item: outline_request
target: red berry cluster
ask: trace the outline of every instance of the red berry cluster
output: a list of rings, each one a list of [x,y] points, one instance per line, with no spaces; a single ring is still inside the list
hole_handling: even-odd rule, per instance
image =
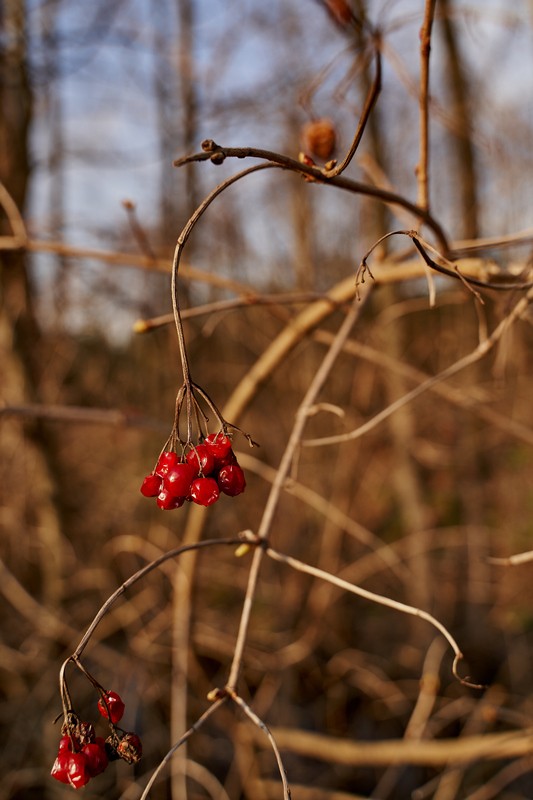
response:
[[[171,510],[181,507],[187,500],[203,506],[210,506],[218,500],[221,492],[232,497],[239,495],[245,490],[246,484],[244,473],[237,460],[229,438],[223,433],[210,434],[200,443],[193,447],[181,458],[173,451],[166,451],[161,454],[153,472],[144,478],[140,491],[145,497],[156,497],[157,505],[164,510]]]
[[[98,709],[101,715],[111,722],[111,734],[105,739],[96,735],[94,727],[91,723],[80,721],[73,712],[69,712],[68,719],[63,723],[57,756],[51,770],[51,776],[63,784],[68,784],[77,789],[87,784],[90,779],[100,774],[107,768],[109,761],[121,758],[130,764],[138,762],[142,755],[142,745],[138,735],[117,729],[115,725],[122,718],[125,707],[119,695],[115,691],[104,692],[98,703]]]

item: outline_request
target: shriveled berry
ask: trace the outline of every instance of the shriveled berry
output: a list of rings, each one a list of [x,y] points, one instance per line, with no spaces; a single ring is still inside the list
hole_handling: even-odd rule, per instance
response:
[[[118,745],[116,749],[119,756],[121,758],[128,763],[131,764],[137,763],[142,758],[142,744],[140,738],[134,733],[125,733]]]
[[[223,467],[218,474],[217,480],[221,491],[230,496],[236,496],[244,492],[246,486],[246,482],[243,470],[238,464],[231,464]]]
[[[176,453],[172,451],[166,451],[161,454],[159,458],[155,469],[155,473],[163,478],[173,466],[178,463],[178,457]]]
[[[214,434],[214,433],[207,436],[204,441],[205,446],[206,446],[215,458],[216,466],[218,466],[217,462],[225,458],[232,449],[232,444],[230,439],[223,433]]]
[[[219,487],[215,479],[208,477],[202,477],[193,481],[190,491],[190,497],[196,504],[204,506],[210,506],[218,500],[220,492]]]
[[[215,466],[215,459],[209,448],[204,444],[198,444],[195,448],[191,449],[186,456],[187,463],[193,467],[196,475],[201,474],[204,476],[209,476],[212,472]]]
[[[193,466],[186,462],[177,464],[170,469],[164,479],[164,489],[174,497],[182,498],[188,496],[192,481],[196,476],[196,471]]]
[[[97,740],[93,743],[84,746],[81,752],[85,755],[86,761],[86,770],[90,777],[94,777],[102,773],[108,765],[108,758],[105,749],[105,743],[102,737],[97,737]]]
[[[75,749],[80,749],[86,744],[93,742],[95,739],[95,730],[92,724],[93,723],[81,721],[76,719],[76,721],[69,720],[69,722],[64,722],[61,729],[61,733],[62,737],[68,736],[71,737],[74,743]]]
[[[140,488],[140,492],[146,497],[154,497],[158,495],[161,488],[162,481],[161,477],[153,473],[145,477]]]
[[[117,737],[112,735],[105,740],[105,751],[109,762],[114,761],[119,759],[120,757],[116,749],[118,744]]]
[[[119,694],[113,691],[107,691],[104,697],[100,698],[98,702],[98,710],[103,717],[110,720],[113,724],[118,723],[124,714],[125,706]]]

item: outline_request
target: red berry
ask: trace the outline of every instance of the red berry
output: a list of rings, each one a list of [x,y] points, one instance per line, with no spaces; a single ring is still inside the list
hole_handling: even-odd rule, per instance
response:
[[[233,450],[231,448],[224,458],[218,459],[216,465],[218,469],[220,469],[225,466],[233,464],[237,464],[237,458]]]
[[[72,744],[71,740],[69,736],[62,736],[59,742],[59,746],[58,751],[60,753],[67,751],[72,751]]]
[[[153,473],[144,478],[143,482],[140,488],[140,492],[146,497],[154,497],[158,495],[161,489],[162,480],[160,476]]]
[[[95,743],[88,744],[83,747],[82,751],[86,759],[86,770],[90,777],[94,777],[103,772],[108,765],[108,760],[105,748],[105,743],[102,737],[98,737]]]
[[[173,510],[180,507],[184,502],[184,498],[180,498],[172,496],[166,489],[162,489],[157,498],[156,502],[158,507],[164,510]]]
[[[67,751],[60,751],[56,759],[55,760],[51,770],[51,776],[55,779],[62,783],[68,784],[69,782],[67,775],[67,769],[69,754]]]
[[[142,744],[140,738],[134,733],[125,733],[123,737],[116,748],[118,755],[129,764],[137,763],[142,758]]]
[[[219,473],[217,479],[221,491],[230,496],[236,496],[244,492],[246,486],[246,482],[242,468],[237,464],[230,464],[222,468]]]
[[[63,750],[57,757],[51,771],[51,775],[57,780],[63,783],[72,785],[76,789],[81,787],[87,784],[91,777],[87,770],[87,763],[86,756],[82,753],[71,753]]]
[[[98,709],[103,718],[110,719],[113,724],[118,723],[124,714],[125,706],[118,693],[113,691],[105,692],[105,698],[101,697],[98,702]]]
[[[172,451],[166,451],[161,454],[159,458],[155,469],[155,473],[160,476],[163,477],[168,473],[169,469],[175,465],[179,461],[176,453]]]
[[[198,444],[197,446],[189,451],[186,456],[187,461],[195,470],[196,476],[200,473],[204,476],[210,475],[213,471],[215,467],[215,458],[209,448],[204,444]]]
[[[198,478],[192,482],[190,493],[190,497],[196,504],[204,506],[210,506],[218,500],[220,492],[217,481],[209,477],[202,478]]]
[[[209,434],[206,438],[204,443],[214,457],[216,462],[217,462],[223,459],[228,455],[232,448],[231,440],[223,433],[219,433],[215,434]]]
[[[192,482],[196,476],[196,470],[188,463],[178,463],[169,470],[164,480],[164,489],[175,498],[183,498],[188,495]]]

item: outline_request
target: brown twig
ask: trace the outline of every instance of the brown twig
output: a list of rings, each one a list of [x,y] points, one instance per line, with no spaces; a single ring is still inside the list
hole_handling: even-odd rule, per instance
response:
[[[267,737],[269,741],[275,756],[283,786],[283,792],[285,800],[290,800],[291,794],[285,770],[279,749],[271,732],[267,726],[242,698],[237,694],[233,688],[229,687],[226,690],[227,695],[237,704],[252,721]]]
[[[512,310],[499,324],[488,338],[480,343],[473,351],[457,361],[444,370],[413,389],[377,414],[365,423],[349,433],[302,441],[302,446],[322,446],[352,441],[361,437],[376,427],[389,417],[399,408],[410,402],[436,384],[446,380],[485,357],[493,348],[507,330],[526,310],[533,300],[533,292],[530,288],[528,293],[517,302]]]
[[[375,52],[375,75],[372,83],[369,89],[361,115],[355,134],[349,149],[344,158],[336,165],[331,169],[325,169],[324,172],[330,179],[340,175],[347,167],[351,162],[358,148],[365,130],[368,120],[378,98],[381,90],[382,69],[381,62],[380,42],[376,36],[374,40]]]
[[[426,0],[423,24],[420,30],[420,78],[419,101],[419,160],[416,170],[418,185],[418,193],[417,202],[420,207],[429,210],[429,77],[431,38],[432,27],[435,13],[436,0]]]
[[[177,160],[173,164],[178,167],[192,162],[210,160],[217,164],[223,162],[227,158],[257,158],[265,160],[271,164],[312,178],[314,182],[328,185],[348,191],[352,193],[371,197],[393,205],[399,205],[412,213],[433,232],[443,252],[449,253],[448,239],[441,226],[428,211],[398,194],[339,175],[330,178],[325,171],[315,166],[310,166],[289,157],[276,152],[258,148],[247,147],[233,148],[222,147],[212,140],[206,140],[202,143],[203,151]]]
[[[452,671],[461,683],[471,688],[480,689],[485,688],[481,685],[472,683],[466,678],[461,678],[457,672],[458,663],[464,658],[455,639],[445,626],[428,612],[359,587],[325,571],[268,547],[264,550],[268,556],[274,560],[287,565],[298,571],[328,582],[337,587],[375,603],[391,608],[405,614],[418,617],[429,623],[443,635],[450,645],[455,655]]]
[[[265,506],[257,534],[258,541],[266,542],[283,487],[308,417],[308,409],[315,401],[318,393],[324,384],[362,308],[361,304],[353,303],[352,308],[345,318],[336,336],[303,399],[296,414],[295,422]],[[234,654],[227,683],[228,687],[235,688],[240,672],[250,619],[251,609],[257,585],[258,576],[264,553],[263,548],[259,547],[254,552],[235,648]]]

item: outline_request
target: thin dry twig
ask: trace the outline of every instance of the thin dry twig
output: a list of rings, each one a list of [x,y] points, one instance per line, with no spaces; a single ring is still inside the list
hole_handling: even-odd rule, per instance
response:
[[[201,728],[208,718],[212,716],[219,707],[226,701],[226,697],[222,697],[209,706],[203,714],[196,721],[170,749],[154,771],[139,800],[146,800],[152,787],[160,774],[176,752],[191,736]]]
[[[405,614],[421,618],[438,630],[446,639],[454,652],[453,673],[463,685],[476,689],[481,689],[485,686],[470,682],[468,678],[463,678],[458,675],[457,668],[459,663],[464,657],[455,639],[445,626],[428,612],[423,610],[383,596],[362,588],[329,573],[271,548],[267,547],[265,551],[268,556],[274,560],[287,565],[303,573],[319,578],[351,593],[376,603],[393,609]]]
[[[96,628],[103,618],[118,599],[133,585],[162,564],[171,559],[176,558],[188,551],[203,549],[220,545],[237,545],[242,543],[242,537],[231,537],[227,538],[205,540],[177,547],[163,554],[140,569],[131,576],[106,600],[97,613],[74,651],[66,662],[79,660]]]
[[[378,99],[381,89],[382,74],[380,44],[379,37],[374,33],[373,41],[375,52],[375,73],[374,78],[368,92],[354,137],[347,153],[340,163],[336,165],[331,169],[325,169],[324,172],[330,178],[340,175],[347,167],[351,162],[359,146],[371,113]]]
[[[363,306],[354,302],[307,391],[296,414],[295,422],[265,506],[257,534],[258,542],[266,541],[270,530],[281,492],[308,418],[308,409],[315,403],[317,394],[324,384]],[[236,641],[235,649],[227,685],[234,690],[240,673],[249,624],[252,604],[255,594],[260,566],[265,552],[259,546],[254,553]]]
[[[285,770],[279,749],[271,732],[267,726],[242,698],[229,686],[226,691],[228,695],[244,712],[252,721],[267,737],[270,743],[275,756],[283,787],[283,792],[285,800],[291,800],[291,794]]]
[[[479,344],[473,351],[457,361],[441,372],[418,386],[388,406],[365,423],[349,433],[301,441],[303,446],[322,446],[351,441],[359,438],[375,428],[399,409],[438,383],[446,380],[485,357],[493,348],[512,324],[523,315],[533,299],[533,292],[530,288],[528,293],[519,300],[511,311],[499,324],[490,336]]]
[[[208,139],[202,143],[203,151],[177,160],[173,164],[178,167],[192,162],[210,160],[217,164],[221,163],[227,158],[256,158],[265,160],[272,165],[277,165],[290,171],[308,176],[315,182],[328,185],[345,190],[352,193],[371,197],[393,205],[399,205],[412,213],[433,232],[444,254],[449,252],[448,239],[442,227],[427,210],[421,208],[401,195],[374,186],[349,179],[342,175],[329,177],[327,172],[315,166],[310,166],[289,157],[276,152],[252,147],[232,148],[222,147],[212,140]]]
[[[429,77],[431,36],[436,4],[436,0],[426,0],[423,24],[420,31],[420,79],[419,102],[419,160],[416,170],[418,185],[418,205],[422,208],[429,209]]]

